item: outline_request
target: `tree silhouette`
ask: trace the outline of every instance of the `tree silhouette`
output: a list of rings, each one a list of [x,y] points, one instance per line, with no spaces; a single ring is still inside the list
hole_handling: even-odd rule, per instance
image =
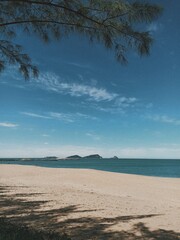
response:
[[[37,67],[33,65],[29,56],[22,51],[22,47],[14,43],[17,32],[22,31],[23,33],[34,34],[36,35],[45,42],[48,42],[53,39],[60,39],[67,36],[72,33],[77,33],[85,36],[92,42],[98,42],[104,45],[105,47],[114,51],[116,59],[123,64],[127,63],[126,53],[129,49],[133,49],[140,55],[148,55],[153,40],[149,32],[141,30],[144,25],[153,21],[161,14],[162,8],[155,4],[129,1],[123,0],[38,0],[0,0],[0,31],[1,35],[0,42],[0,72],[8,65],[18,65],[20,71],[27,80],[31,75],[38,76],[38,71]]]

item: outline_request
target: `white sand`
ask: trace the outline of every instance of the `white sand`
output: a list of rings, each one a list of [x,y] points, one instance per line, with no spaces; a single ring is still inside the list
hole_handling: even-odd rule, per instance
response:
[[[2,191],[1,197],[2,201],[1,208],[1,213],[16,220],[21,220],[25,223],[38,227],[49,228],[53,228],[57,231],[63,229],[77,238],[73,239],[106,239],[138,239],[138,236],[142,236],[147,235],[143,239],[152,239],[151,234],[158,234],[159,229],[163,229],[162,234],[171,234],[170,230],[176,232],[180,232],[180,179],[152,177],[106,172],[102,171],[79,169],[55,169],[30,166],[8,165],[0,165],[0,186],[10,186],[4,188],[9,191]],[[176,233],[172,239],[179,239]],[[48,201],[41,204],[37,201]],[[81,238],[78,237],[80,230]],[[27,200],[32,202],[26,204]],[[7,202],[8,198],[12,202]],[[8,209],[14,209],[12,212]]]

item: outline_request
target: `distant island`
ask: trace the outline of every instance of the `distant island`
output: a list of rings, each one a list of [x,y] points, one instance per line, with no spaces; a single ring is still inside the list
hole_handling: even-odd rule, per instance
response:
[[[77,155],[73,155],[63,158],[59,158],[55,156],[50,156],[42,158],[45,160],[72,160],[87,159],[104,159],[103,157],[98,154],[93,154],[85,156],[82,157],[82,156],[75,154]],[[109,159],[120,159],[116,156],[112,157]]]
[[[81,159],[82,157],[78,155],[73,155],[66,158],[67,159]]]
[[[103,159],[103,157],[98,154],[92,154],[94,155],[89,155],[82,158],[84,158],[88,159],[86,158],[90,159],[88,158],[92,159],[91,158],[95,159],[93,158],[98,159]]]
[[[51,161],[68,160],[72,160],[89,159],[97,159],[95,160],[104,159],[120,159],[116,156],[109,158],[104,158],[98,154],[94,154],[85,156],[82,157],[82,156],[75,154],[77,155],[73,155],[66,157],[63,158],[55,156],[49,156],[37,158],[0,158],[0,161],[38,161],[36,160],[41,161]]]
[[[94,155],[89,155],[84,157],[78,156],[80,155],[75,155],[69,156],[66,158],[64,158],[69,160],[70,159],[103,159],[103,157],[98,154],[92,154]]]

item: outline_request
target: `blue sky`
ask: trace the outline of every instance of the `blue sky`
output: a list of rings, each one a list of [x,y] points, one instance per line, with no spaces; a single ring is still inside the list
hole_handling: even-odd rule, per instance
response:
[[[154,1],[161,3],[164,7],[164,14],[156,21],[146,26],[147,30],[151,31],[155,39],[150,56],[141,58],[134,52],[130,52],[128,56],[129,63],[126,67],[117,63],[112,52],[97,44],[91,44],[83,37],[72,35],[66,39],[46,45],[35,37],[20,36],[18,40],[41,70],[39,78],[26,81],[19,75],[14,67],[10,67],[0,75],[0,157],[40,157],[52,155],[62,157],[74,154],[86,155],[94,153],[98,153],[105,157],[115,156],[122,157],[173,158],[180,158],[180,112],[179,108],[180,96],[179,92],[180,86],[180,50],[179,46],[180,38],[179,24],[180,20],[179,10],[180,4],[179,0]]]

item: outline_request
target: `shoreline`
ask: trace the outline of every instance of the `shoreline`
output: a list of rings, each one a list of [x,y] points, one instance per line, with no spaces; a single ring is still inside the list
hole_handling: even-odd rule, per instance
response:
[[[148,163],[147,166],[141,165],[141,161],[138,166],[140,170],[134,169],[132,167],[132,162],[128,165],[124,168],[124,166],[121,162],[116,168],[112,168],[113,164],[110,168],[104,164],[105,162],[104,161],[100,170],[96,165],[96,161],[92,161],[93,165],[89,162],[87,162],[87,167],[85,166],[86,164],[84,164],[84,168],[80,167],[82,163],[78,163],[78,160],[47,160],[41,160],[37,161],[37,159],[33,160],[22,160],[2,161],[0,159],[0,165],[9,165],[28,166],[41,167],[45,168],[62,169],[77,169],[94,170],[107,172],[114,173],[126,174],[131,175],[144,176],[160,178],[176,179],[180,179],[180,173],[179,175],[180,167],[180,160],[176,159],[172,160],[173,161],[178,161],[179,164],[175,167],[173,167],[169,172],[168,164],[165,169],[163,168],[162,167],[160,172],[160,168],[157,172],[155,168],[159,169],[159,165],[154,165],[149,169]],[[170,160],[164,159],[160,159],[163,161],[168,161]],[[70,165],[72,166],[70,168],[68,162],[68,161],[71,161]],[[58,162],[62,162],[59,165]],[[163,167],[163,163],[158,163],[162,164]],[[132,161],[132,159],[128,159],[130,160]],[[38,162],[35,164],[33,163]],[[135,160],[134,158],[133,161]],[[78,164],[73,164],[76,163]]]
[[[148,175],[138,174],[126,173],[120,172],[116,172],[105,170],[96,169],[90,168],[81,168],[65,167],[50,167],[44,166],[32,165],[16,164],[12,164],[10,163],[6,164],[2,163],[4,164],[0,164],[0,166],[10,166],[8,165],[17,166],[21,166],[30,167],[50,169],[61,169],[78,170],[83,170],[94,171],[106,173],[121,174],[119,175],[137,176],[150,178],[169,179],[173,179],[180,180],[180,177],[168,177],[158,176]]]
[[[97,240],[103,235],[103,239],[119,239],[125,230],[130,235],[140,233],[139,224],[152,234],[162,229],[166,234],[170,234],[169,230],[179,239],[180,213],[180,178],[171,178],[157,177],[111,172],[89,169],[53,168],[7,164],[0,164],[0,169],[1,203],[1,214],[11,218],[18,222],[22,221],[29,226],[40,228],[40,227],[54,229],[58,231],[64,230],[77,239],[77,230],[79,229],[83,239],[91,239],[95,235],[99,234]],[[129,237],[121,239],[135,239]],[[13,211],[7,210],[12,207]],[[89,234],[87,238],[85,234]]]

